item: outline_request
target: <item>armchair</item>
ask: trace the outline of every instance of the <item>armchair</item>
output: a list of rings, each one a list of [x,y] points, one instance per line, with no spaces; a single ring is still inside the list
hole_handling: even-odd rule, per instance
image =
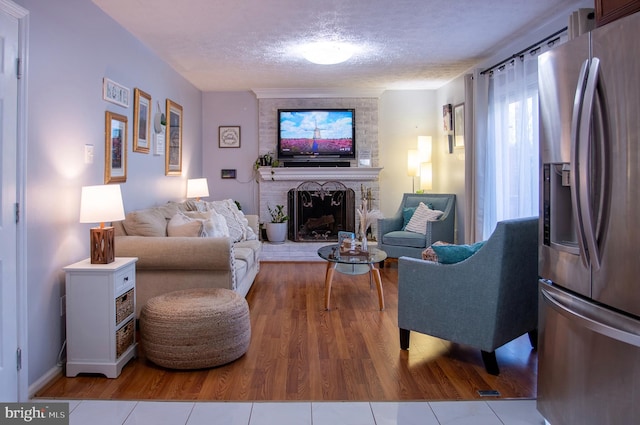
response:
[[[481,349],[486,371],[498,376],[499,370],[495,354],[495,349],[527,332],[533,347],[537,347],[538,218],[506,220],[498,223],[496,229],[486,242],[475,254],[459,263],[451,264],[441,264],[414,258],[403,257],[398,260],[398,321],[401,349],[408,350],[410,330]]]
[[[377,237],[379,248],[386,252],[388,258],[397,258],[404,256],[420,258],[422,251],[436,241],[454,242],[455,210],[455,202],[456,198],[454,194],[425,194],[405,193],[398,209],[394,216],[378,220]],[[405,208],[417,207],[420,202],[433,205],[433,209],[443,211],[443,215],[436,221],[427,222],[426,234],[405,231],[402,229],[404,223],[403,212]]]

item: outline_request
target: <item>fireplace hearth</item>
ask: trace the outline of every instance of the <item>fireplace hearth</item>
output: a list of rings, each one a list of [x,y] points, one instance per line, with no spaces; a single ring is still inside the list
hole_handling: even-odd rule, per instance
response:
[[[288,191],[288,210],[292,216],[289,222],[289,239],[298,242],[313,242],[338,241],[338,231],[355,231],[355,192],[338,181],[329,181],[322,184],[311,181],[306,181]]]

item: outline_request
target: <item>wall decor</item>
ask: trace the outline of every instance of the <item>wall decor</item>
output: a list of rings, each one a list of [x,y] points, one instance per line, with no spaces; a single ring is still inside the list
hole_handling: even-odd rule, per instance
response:
[[[104,183],[126,182],[127,162],[127,117],[110,111],[106,111],[105,118],[105,162]]]
[[[445,132],[447,132],[451,131],[453,126],[452,113],[452,105],[450,104],[447,104],[443,105],[443,128]]]
[[[454,110],[454,147],[464,147],[464,103],[455,105]]]
[[[241,144],[240,133],[240,126],[219,126],[219,148],[239,148]]]
[[[165,142],[165,175],[170,176],[177,176],[181,175],[182,169],[182,144],[183,110],[182,106],[169,99],[166,100],[167,126],[167,139]]]
[[[236,177],[236,169],[222,169],[221,172],[221,178],[224,179],[235,179]]]
[[[133,138],[133,152],[149,153],[151,141],[150,125],[151,117],[151,96],[138,88],[134,88],[134,95]]]
[[[130,101],[130,92],[129,88],[123,86],[107,78],[103,78],[103,99],[118,105],[128,108]]]

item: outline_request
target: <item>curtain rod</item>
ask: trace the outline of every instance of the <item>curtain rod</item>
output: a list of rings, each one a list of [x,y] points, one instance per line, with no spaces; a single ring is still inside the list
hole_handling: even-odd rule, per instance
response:
[[[504,64],[520,56],[529,51],[530,51],[546,42],[555,42],[560,34],[567,31],[568,27],[565,27],[552,34],[520,51],[488,68],[481,72],[480,75],[483,75],[490,72]]]

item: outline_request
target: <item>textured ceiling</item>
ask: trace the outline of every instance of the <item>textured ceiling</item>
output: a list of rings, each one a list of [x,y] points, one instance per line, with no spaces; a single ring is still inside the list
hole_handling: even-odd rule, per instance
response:
[[[494,52],[556,16],[568,15],[580,1],[575,0],[259,0],[93,0],[96,5],[118,22],[202,91],[215,91],[265,89],[421,89],[435,89],[485,60]],[[314,41],[324,38],[342,40],[360,45],[361,49],[346,63],[334,65],[314,65],[291,51],[298,43]]]

